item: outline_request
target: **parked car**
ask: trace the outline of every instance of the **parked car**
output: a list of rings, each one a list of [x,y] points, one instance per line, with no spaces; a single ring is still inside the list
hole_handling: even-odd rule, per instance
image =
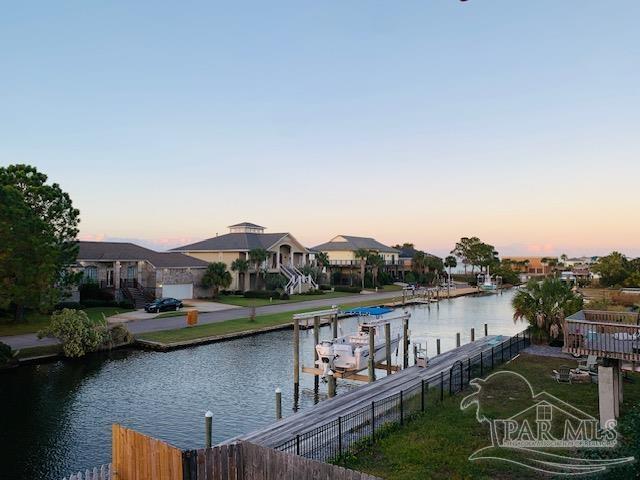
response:
[[[181,301],[174,298],[161,298],[163,299],[158,299],[150,303],[146,304],[144,308],[146,312],[151,313],[157,313],[165,311],[176,311],[184,306]]]

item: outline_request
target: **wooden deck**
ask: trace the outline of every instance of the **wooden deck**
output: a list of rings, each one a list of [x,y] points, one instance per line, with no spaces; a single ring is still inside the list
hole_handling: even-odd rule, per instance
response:
[[[376,401],[420,383],[424,379],[428,379],[444,371],[448,375],[449,370],[456,361],[462,361],[486,351],[490,351],[493,346],[506,339],[506,337],[494,336],[487,336],[429,359],[429,366],[425,368],[413,366],[401,371],[345,393],[338,392],[338,396],[323,401],[308,410],[302,411],[267,426],[261,429],[239,437],[238,439],[269,447],[277,446],[297,435],[336,419],[339,415],[344,415],[358,410]]]

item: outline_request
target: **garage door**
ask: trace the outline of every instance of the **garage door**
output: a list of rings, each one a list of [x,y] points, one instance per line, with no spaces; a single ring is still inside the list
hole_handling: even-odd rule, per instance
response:
[[[162,297],[167,298],[165,297],[180,299],[193,299],[193,284],[175,284],[173,285],[163,285],[162,290]]]

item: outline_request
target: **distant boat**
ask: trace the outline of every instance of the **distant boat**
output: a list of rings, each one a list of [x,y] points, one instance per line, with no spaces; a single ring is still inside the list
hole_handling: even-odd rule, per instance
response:
[[[492,293],[497,292],[499,284],[498,280],[501,277],[496,277],[492,279],[490,272],[488,265],[486,273],[482,273],[478,274],[478,286],[480,290],[485,292]]]
[[[384,326],[390,320],[378,319],[365,322],[359,325],[357,333],[343,336],[331,340],[323,341],[315,347],[318,354],[317,366],[323,369],[323,377],[327,375],[329,370],[343,372],[356,372],[367,368],[370,355],[369,346],[369,333],[372,328],[374,332],[374,363],[383,362],[386,356]],[[391,333],[391,350],[397,350],[401,337],[401,333]]]

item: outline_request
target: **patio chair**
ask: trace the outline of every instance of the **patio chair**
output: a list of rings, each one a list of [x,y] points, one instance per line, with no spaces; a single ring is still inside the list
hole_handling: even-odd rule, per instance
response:
[[[578,367],[581,370],[591,371],[596,369],[597,363],[597,358],[599,358],[595,355],[588,355],[586,359],[582,361],[579,362]]]
[[[559,383],[571,383],[571,372],[570,374],[571,369],[569,366],[563,365],[559,367],[559,370],[553,370],[555,380]]]

